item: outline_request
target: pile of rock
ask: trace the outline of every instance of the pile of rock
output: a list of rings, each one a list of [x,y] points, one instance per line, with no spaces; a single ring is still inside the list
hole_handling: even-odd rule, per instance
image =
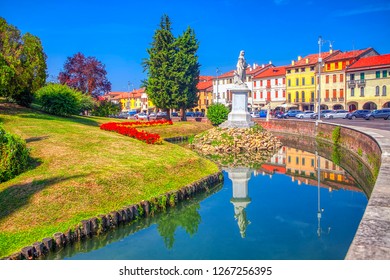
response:
[[[256,126],[249,128],[214,128],[194,137],[191,147],[204,155],[212,155],[218,162],[225,161],[232,163],[238,159],[241,161],[246,158],[246,161],[263,161],[268,156],[272,155],[274,151],[282,146],[281,142],[269,132],[256,125]]]

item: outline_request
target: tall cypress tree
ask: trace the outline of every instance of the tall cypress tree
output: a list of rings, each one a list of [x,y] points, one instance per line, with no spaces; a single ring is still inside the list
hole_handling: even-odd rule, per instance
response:
[[[143,60],[144,71],[147,71],[148,77],[143,83],[146,88],[146,92],[151,101],[159,108],[166,110],[169,117],[169,109],[173,108],[175,105],[173,98],[173,94],[177,91],[178,86],[176,82],[174,68],[176,50],[175,45],[175,39],[172,33],[171,22],[167,15],[163,15],[159,27],[155,32],[151,46],[147,51],[149,55],[149,58]]]
[[[198,102],[198,94],[197,85],[199,81],[200,67],[198,60],[197,51],[199,47],[199,44],[195,36],[195,32],[189,26],[186,31],[182,35],[177,38],[176,43],[177,50],[175,64],[176,81],[178,86],[178,91],[174,93],[174,99],[176,103],[176,107],[180,108],[182,121],[186,119],[185,114],[186,109],[195,107]]]

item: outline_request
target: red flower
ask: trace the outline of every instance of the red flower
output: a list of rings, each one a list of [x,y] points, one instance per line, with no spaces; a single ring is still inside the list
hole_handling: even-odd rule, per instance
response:
[[[135,128],[149,126],[167,125],[171,125],[174,123],[170,120],[161,119],[163,120],[157,120],[146,122],[137,121],[133,122],[120,122],[122,123],[114,122],[109,122],[101,125],[99,129],[110,131],[114,131],[120,134],[134,138],[145,142],[148,144],[161,144],[162,142],[160,135],[143,131],[143,130],[139,131]]]

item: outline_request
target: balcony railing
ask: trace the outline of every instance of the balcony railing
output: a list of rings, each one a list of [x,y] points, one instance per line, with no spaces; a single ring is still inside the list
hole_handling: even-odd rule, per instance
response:
[[[348,87],[350,88],[354,88],[356,85],[356,81],[355,80],[352,80],[348,81]]]
[[[334,97],[330,99],[334,102],[338,100],[336,99],[338,98]]]
[[[343,102],[345,100],[344,97],[339,97],[338,100],[339,101]]]
[[[366,85],[366,81],[364,80],[358,80],[360,81],[356,81],[358,82],[358,86],[360,87],[364,87]]]
[[[324,102],[330,102],[330,98],[324,98]]]

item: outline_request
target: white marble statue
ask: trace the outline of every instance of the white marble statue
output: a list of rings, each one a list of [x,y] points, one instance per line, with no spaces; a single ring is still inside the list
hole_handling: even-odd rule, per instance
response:
[[[245,53],[244,50],[241,50],[238,58],[237,65],[237,70],[235,71],[234,82],[236,84],[241,85],[245,84],[246,76],[246,69],[248,65],[246,62],[245,57],[244,58]]]

